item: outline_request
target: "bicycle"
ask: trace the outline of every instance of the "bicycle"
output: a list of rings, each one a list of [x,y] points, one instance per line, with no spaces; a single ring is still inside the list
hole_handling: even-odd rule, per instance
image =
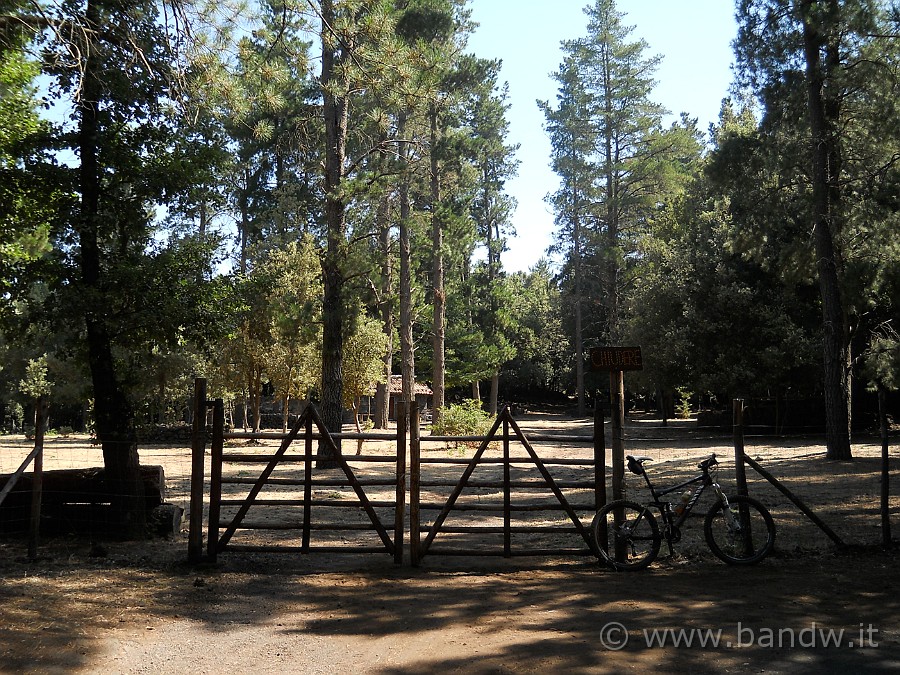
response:
[[[644,505],[624,499],[611,502],[600,509],[592,520],[591,529],[599,556],[615,570],[636,570],[646,568],[655,560],[661,547],[662,537],[666,539],[670,554],[674,556],[674,546],[681,538],[681,529],[706,489],[712,487],[717,498],[705,516],[704,531],[706,542],[713,553],[727,564],[746,565],[758,563],[772,551],[776,532],[774,522],[766,507],[752,497],[739,495],[728,498],[710,472],[717,471],[718,462],[714,453],[699,464],[700,474],[668,489],[657,491],[651,481],[643,464],[653,458],[627,456],[629,470],[634,474],[643,476],[653,500]],[[675,507],[664,497],[696,484],[700,486],[684,493],[680,504]],[[652,510],[658,510],[664,526],[662,533]]]

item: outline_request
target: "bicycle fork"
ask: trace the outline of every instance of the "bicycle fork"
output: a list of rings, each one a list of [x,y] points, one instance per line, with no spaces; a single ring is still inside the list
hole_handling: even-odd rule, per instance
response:
[[[719,500],[723,507],[723,514],[730,531],[737,533],[740,533],[741,525],[739,519],[735,517],[734,513],[732,512],[728,498],[722,490],[718,483],[712,483],[712,486]]]

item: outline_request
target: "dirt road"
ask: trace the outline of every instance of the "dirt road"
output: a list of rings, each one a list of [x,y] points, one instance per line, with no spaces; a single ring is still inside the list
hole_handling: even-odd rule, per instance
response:
[[[855,447],[859,458],[851,463],[824,463],[819,446],[805,438],[750,441],[747,449],[795,489],[854,547],[840,552],[773,489],[755,478],[750,490],[771,508],[779,527],[775,554],[754,568],[729,568],[711,556],[696,533],[679,544],[680,558],[660,560],[644,573],[612,573],[587,558],[426,558],[421,567],[395,566],[388,555],[308,555],[228,553],[215,565],[190,566],[186,562],[186,534],[167,541],[131,543],[104,542],[102,551],[88,541],[62,538],[43,542],[39,561],[24,561],[24,541],[0,539],[0,671],[13,673],[283,673],[560,672],[583,673],[662,672],[806,673],[893,672],[900,670],[900,595],[897,552],[879,549],[877,447]],[[666,484],[694,470],[696,458],[712,450],[727,454],[727,439],[669,429],[656,438],[633,429],[632,446],[654,457],[654,474]],[[157,462],[184,461],[183,451],[160,449]],[[171,488],[185,482],[176,463],[165,468]]]
[[[900,666],[900,603],[896,555],[873,552],[772,559],[754,568],[733,569],[711,560],[657,563],[650,571],[634,574],[611,573],[589,562],[543,561],[534,567],[497,559],[476,569],[464,561],[432,563],[425,569],[397,568],[386,560],[343,558],[325,573],[321,559],[235,555],[216,568],[191,568],[175,560],[163,563],[172,545],[157,544],[142,561],[129,560],[131,553],[112,545],[105,559],[88,558],[84,549],[35,564],[3,560],[0,661],[3,672],[206,673],[282,673],[561,672],[584,673],[659,672],[811,673],[896,672]]]

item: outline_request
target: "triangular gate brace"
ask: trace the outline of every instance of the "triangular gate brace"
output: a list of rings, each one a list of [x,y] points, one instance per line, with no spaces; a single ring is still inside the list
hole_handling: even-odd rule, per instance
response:
[[[325,426],[320,414],[314,405],[309,403],[304,412],[298,419],[244,500],[233,520],[220,537],[215,547],[216,552],[222,552],[242,522],[248,511],[291,444],[298,436],[304,426],[306,442],[305,453],[306,463],[305,486],[306,496],[304,508],[304,523],[308,525],[310,508],[309,497],[312,462],[314,458],[312,454],[312,424],[316,425],[321,438],[330,448],[332,455],[328,460],[337,462],[347,478],[385,547],[385,551],[390,554],[394,553],[395,545],[378,517],[358,480]],[[304,526],[303,544],[302,548],[305,553],[309,551],[309,528]]]
[[[502,423],[504,430],[499,439],[504,441],[506,458],[509,438],[508,427],[512,428],[515,437],[526,450],[548,486],[574,525],[576,530],[582,537],[590,550],[594,550],[588,528],[583,526],[578,516],[523,433],[513,418],[508,406],[501,411],[487,435],[470,461],[448,500],[431,527],[427,536],[420,545],[419,550],[414,556],[414,564],[425,555],[478,465],[481,458],[491,442],[497,440],[497,433]],[[510,555],[508,533],[505,539],[505,554]]]

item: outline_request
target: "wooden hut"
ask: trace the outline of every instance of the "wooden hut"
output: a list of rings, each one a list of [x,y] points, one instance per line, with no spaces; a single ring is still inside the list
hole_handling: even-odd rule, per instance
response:
[[[392,375],[390,379],[389,388],[389,419],[395,419],[395,408],[396,402],[400,400],[402,396],[402,376],[398,375]],[[420,410],[431,410],[431,405],[433,392],[430,387],[422,383],[416,382],[415,387],[415,398]],[[361,414],[371,417],[374,411],[375,386],[373,385],[370,390],[369,393],[361,403]]]

